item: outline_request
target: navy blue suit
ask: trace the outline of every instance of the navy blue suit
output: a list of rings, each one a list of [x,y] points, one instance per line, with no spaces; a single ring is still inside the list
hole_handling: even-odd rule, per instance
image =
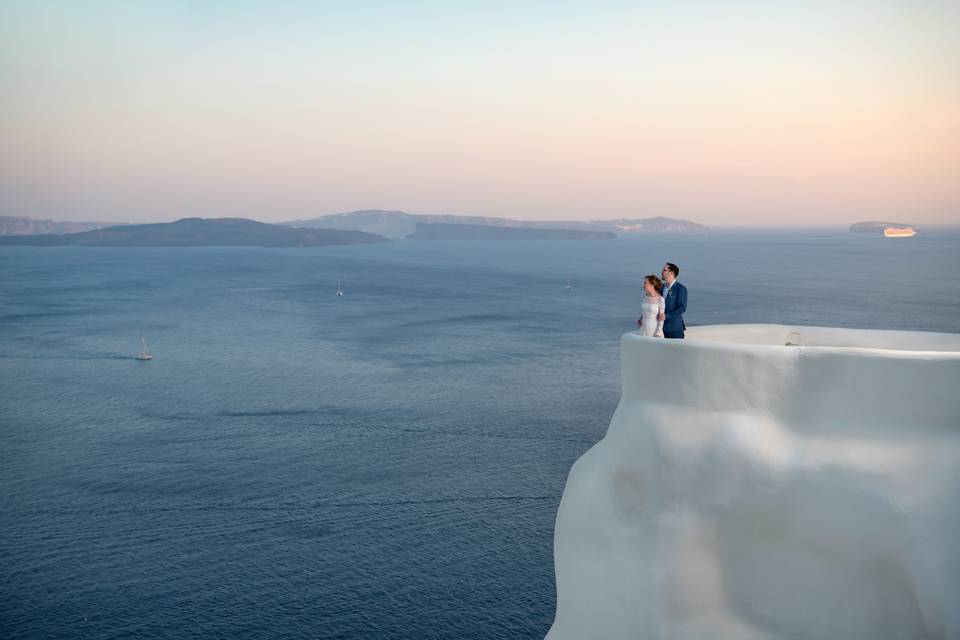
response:
[[[663,326],[663,333],[665,338],[676,338],[680,339],[684,338],[685,325],[683,315],[686,310],[687,302],[687,290],[679,281],[675,281],[665,297],[665,320]],[[666,290],[667,286],[665,283],[662,290]]]

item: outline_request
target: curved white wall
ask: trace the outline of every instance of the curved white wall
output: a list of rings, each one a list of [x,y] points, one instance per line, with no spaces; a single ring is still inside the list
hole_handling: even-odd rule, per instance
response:
[[[960,638],[960,335],[757,325],[692,327],[685,342],[625,335],[622,340],[622,397],[606,436],[572,466],[554,531],[558,610],[548,640],[680,638],[778,638],[803,639]],[[788,339],[802,346],[784,346]]]

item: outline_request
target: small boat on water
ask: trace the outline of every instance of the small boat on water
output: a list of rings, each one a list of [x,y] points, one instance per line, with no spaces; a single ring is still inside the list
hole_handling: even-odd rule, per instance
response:
[[[916,235],[916,230],[912,228],[892,227],[886,227],[884,230],[884,236],[889,238],[912,237]]]
[[[336,291],[336,297],[340,297],[344,296],[344,293],[339,280],[338,279],[338,283]]]
[[[568,276],[567,281],[565,287],[566,290],[571,290],[574,288],[573,287],[570,281],[570,279]]]
[[[142,348],[140,352],[136,355],[135,359],[142,361],[152,360],[152,355],[145,340],[145,338],[141,337],[141,342]]]

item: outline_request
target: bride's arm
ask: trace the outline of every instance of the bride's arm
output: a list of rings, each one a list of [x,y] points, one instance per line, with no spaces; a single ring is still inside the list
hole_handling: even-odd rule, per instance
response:
[[[661,297],[658,304],[659,308],[657,327],[655,334],[656,337],[663,337],[663,328],[664,320],[660,319],[664,317],[665,307],[665,302],[663,297]]]

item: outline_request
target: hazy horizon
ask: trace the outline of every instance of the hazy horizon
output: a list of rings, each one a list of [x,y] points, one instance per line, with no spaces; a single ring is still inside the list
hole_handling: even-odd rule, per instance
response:
[[[0,8],[0,214],[67,221],[161,222],[186,217],[245,217],[274,223],[369,208],[541,220],[577,220],[666,216],[718,227],[826,227],[866,220],[890,220],[930,226],[960,225],[960,4],[947,2],[811,3],[795,6],[737,2],[718,7],[701,1],[681,6],[614,2],[590,4],[510,3],[319,4],[294,3],[4,3]]]
[[[368,208],[351,211],[320,213],[304,218],[287,218],[268,220],[251,216],[232,215],[209,216],[205,215],[187,216],[164,216],[140,220],[116,220],[81,218],[72,219],[31,216],[12,216],[30,218],[36,220],[52,220],[56,222],[85,222],[127,224],[167,223],[190,217],[207,218],[238,218],[270,223],[286,223],[309,220],[331,215],[338,215],[368,211],[381,211],[420,215],[445,215],[487,218],[502,218],[525,221],[572,223],[581,222],[607,220],[612,219],[599,217],[587,218],[541,218],[535,219],[522,216],[511,217],[505,216],[485,216],[481,214],[439,213],[404,211],[393,209]],[[752,230],[813,231],[820,229],[846,229],[854,223],[880,221],[913,224],[918,228],[933,229],[960,229],[960,221],[950,221],[942,223],[926,223],[920,224],[908,219],[864,219],[857,220],[826,222],[805,224],[749,223],[717,223],[704,225],[714,230],[725,231]],[[693,219],[683,219],[696,223],[701,222]],[[642,218],[654,218],[659,216],[651,215]]]

